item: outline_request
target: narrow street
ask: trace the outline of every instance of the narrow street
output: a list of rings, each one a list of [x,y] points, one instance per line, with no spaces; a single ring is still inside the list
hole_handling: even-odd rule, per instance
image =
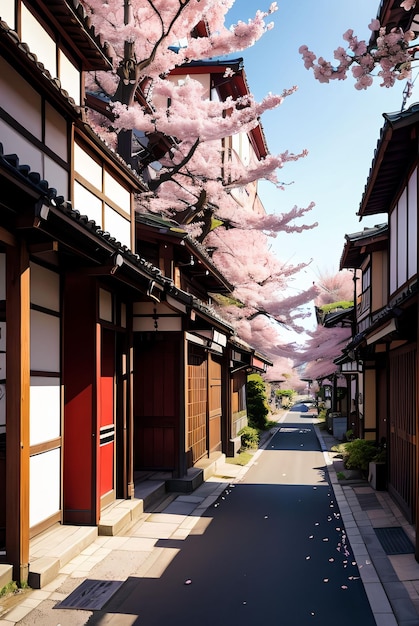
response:
[[[290,626],[320,625],[327,626],[334,624],[371,626],[375,623],[351,549],[347,542],[339,511],[328,481],[324,460],[314,429],[312,415],[290,412],[266,447],[240,483],[228,486],[220,498],[199,521],[193,533],[185,541],[159,540],[158,546],[180,550],[159,578],[130,577],[101,612],[94,612],[87,624],[125,623],[149,626],[206,624],[251,626],[255,624]]]

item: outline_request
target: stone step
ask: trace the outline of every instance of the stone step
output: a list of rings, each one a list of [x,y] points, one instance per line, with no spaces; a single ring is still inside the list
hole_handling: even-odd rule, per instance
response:
[[[56,578],[61,568],[78,555],[88,546],[95,541],[98,535],[98,528],[85,526],[80,527],[76,526],[57,525],[31,540],[30,551],[30,562],[28,582],[30,587],[36,589],[40,589]]]
[[[142,499],[133,499],[131,500],[117,500],[114,502],[102,512],[98,528],[99,535],[104,536],[113,536],[119,534],[124,528],[129,526],[143,514],[144,510],[144,503]]]

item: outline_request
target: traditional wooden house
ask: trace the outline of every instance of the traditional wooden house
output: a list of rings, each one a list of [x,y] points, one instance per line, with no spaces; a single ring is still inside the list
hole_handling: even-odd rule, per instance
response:
[[[383,316],[388,299],[388,227],[386,223],[344,236],[346,241],[340,262],[340,269],[350,269],[354,271],[354,295],[355,305],[351,340],[340,358],[336,360],[348,381],[350,426],[355,437],[381,441],[387,437],[386,414],[386,350],[381,346],[374,350],[367,347],[366,335]]]
[[[0,559],[13,564],[13,579],[24,582],[29,577],[29,539],[57,523],[97,526],[106,507],[117,499],[134,497],[133,458],[133,313],[166,297],[183,304],[188,298],[160,270],[135,253],[135,226],[133,196],[144,189],[139,179],[114,152],[107,148],[83,121],[84,71],[111,69],[111,60],[77,1],[49,3],[5,0],[0,7],[0,263],[1,334],[0,483]]]
[[[146,258],[156,264],[167,278],[174,281],[175,287],[187,295],[187,299],[183,304],[167,298],[165,302],[149,304],[150,312],[134,307],[133,328],[135,345],[136,370],[142,372],[134,388],[135,433],[134,446],[136,470],[169,470],[176,477],[183,477],[196,462],[215,453],[221,453],[225,445],[227,417],[229,413],[226,394],[228,376],[226,345],[234,330],[211,309],[207,290],[225,293],[232,289],[214,266],[202,247],[196,243],[176,224],[155,216],[138,215],[136,224],[138,244]],[[165,366],[162,377],[162,362]]]
[[[211,297],[215,294],[229,295],[232,288],[215,266],[205,249],[188,235],[177,223],[151,215],[138,214],[136,220],[138,245],[145,258],[160,268],[164,276],[172,280],[176,288],[189,295],[190,301],[182,306],[170,299],[150,306],[153,312],[151,317],[134,311],[134,340],[136,348],[136,370],[143,373],[134,388],[135,435],[134,444],[136,470],[170,470],[174,478],[185,476],[191,468],[198,469],[219,458],[221,454],[234,455],[239,445],[238,431],[247,423],[246,400],[246,373],[250,371],[265,371],[270,361],[235,337],[233,328],[218,315],[212,306]],[[163,390],[159,383],[163,356],[165,377],[170,387]],[[194,481],[180,483],[176,480],[173,485],[186,490],[195,487]],[[178,367],[184,358],[185,367]]]
[[[352,267],[361,272],[357,296],[357,316],[354,336],[343,358],[343,362],[351,360],[362,372],[362,382],[359,387],[357,399],[361,435],[379,442],[385,439],[388,459],[388,489],[410,522],[417,525],[418,481],[417,447],[416,436],[418,425],[417,394],[417,322],[418,318],[417,295],[418,152],[419,106],[414,104],[408,110],[394,114],[384,114],[385,119],[358,214],[360,218],[383,213],[388,213],[388,226],[384,224],[348,237],[341,263],[341,267]]]
[[[386,352],[387,367],[375,368],[385,380],[374,387],[377,391],[387,389],[387,408],[389,467],[389,490],[397,500],[410,520],[417,521],[417,462],[416,458],[417,406],[416,362],[417,346],[417,199],[418,195],[417,180],[418,150],[416,138],[419,130],[419,105],[414,105],[400,114],[384,115],[385,121],[359,212],[360,217],[387,212],[389,229],[387,298],[379,316],[368,328],[366,343],[373,353]]]

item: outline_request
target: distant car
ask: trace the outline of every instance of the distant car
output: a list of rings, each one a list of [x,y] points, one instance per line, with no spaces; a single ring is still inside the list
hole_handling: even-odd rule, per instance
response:
[[[289,410],[295,412],[300,412],[300,413],[304,412],[308,412],[309,409],[306,403],[302,402],[299,402],[292,406],[293,407]]]

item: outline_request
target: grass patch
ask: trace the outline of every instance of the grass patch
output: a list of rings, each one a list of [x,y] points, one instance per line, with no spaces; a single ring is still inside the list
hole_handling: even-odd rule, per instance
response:
[[[342,444],[338,444],[331,447],[331,451],[337,453],[342,456],[345,453],[346,449],[346,443],[340,443]]]
[[[3,597],[17,592],[18,591],[18,587],[16,582],[12,581],[0,589],[0,597]]]
[[[240,452],[234,457],[228,457],[226,458],[226,462],[230,464],[244,466],[248,464],[253,456],[252,453],[247,450],[243,450],[245,451]]]
[[[338,480],[346,480],[346,476],[345,476],[344,472],[339,471],[338,473],[337,471],[337,476]]]

